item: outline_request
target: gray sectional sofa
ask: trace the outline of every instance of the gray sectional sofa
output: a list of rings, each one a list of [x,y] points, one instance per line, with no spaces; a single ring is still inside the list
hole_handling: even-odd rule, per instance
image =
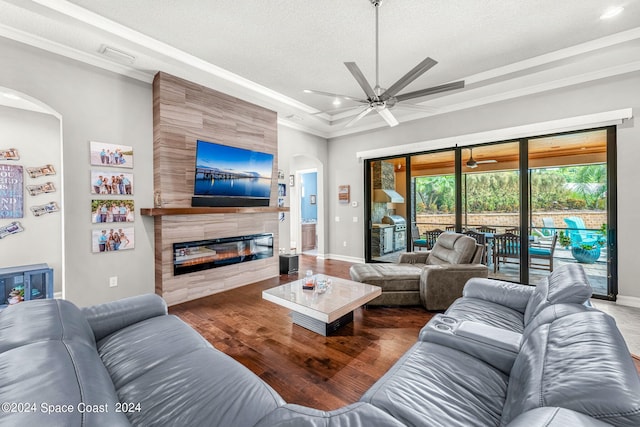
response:
[[[494,285],[503,298],[493,297],[492,303],[506,305],[511,300],[521,315],[522,331],[505,323],[482,322],[492,315],[481,302],[471,319],[472,299],[482,300],[477,292],[456,301],[448,313],[435,316],[425,327],[415,345],[355,403],[333,411],[321,411],[285,402],[271,387],[238,362],[219,351],[178,318],[169,314],[161,297],[146,295],[81,309],[63,300],[41,300],[21,303],[0,312],[0,401],[12,403],[2,407],[0,426],[248,426],[540,426],[567,426],[640,425],[640,381],[626,346],[611,317],[583,304],[585,287],[578,270],[562,271],[559,276],[527,292],[526,304],[522,289],[488,281],[482,283],[484,297],[495,292],[487,290]],[[454,318],[455,311],[464,306],[466,314]]]

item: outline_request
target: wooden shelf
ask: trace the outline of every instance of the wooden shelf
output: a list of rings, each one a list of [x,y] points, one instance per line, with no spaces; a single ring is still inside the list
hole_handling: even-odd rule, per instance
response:
[[[246,213],[286,212],[290,212],[288,207],[185,207],[183,208],[141,208],[140,211],[141,215],[156,217],[154,216],[177,215],[190,215],[213,214],[226,214],[235,213],[239,214]]]

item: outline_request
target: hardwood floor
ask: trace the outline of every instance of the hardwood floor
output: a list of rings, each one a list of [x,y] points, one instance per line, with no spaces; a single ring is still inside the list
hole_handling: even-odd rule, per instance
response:
[[[292,324],[288,309],[261,299],[262,290],[297,279],[296,275],[278,277],[171,307],[169,311],[188,323],[217,348],[242,363],[268,383],[289,403],[295,403],[323,410],[332,410],[357,401],[416,341],[419,331],[433,315],[420,307],[356,309],[353,322],[328,338]],[[348,278],[349,263],[332,260],[318,260],[314,257],[300,255],[300,275],[308,269],[333,276]]]
[[[278,277],[171,307],[169,311],[186,321],[213,345],[246,366],[273,387],[286,401],[323,410],[332,410],[357,401],[366,390],[377,380],[416,342],[419,330],[434,315],[420,307],[356,309],[353,323],[344,327],[335,335],[324,337],[293,324],[287,309],[262,299],[261,291],[294,280],[298,277],[283,275]],[[348,278],[349,263],[331,260],[318,260],[314,257],[300,255],[300,275],[309,269],[319,273]],[[634,362],[640,374],[640,359],[634,356]]]

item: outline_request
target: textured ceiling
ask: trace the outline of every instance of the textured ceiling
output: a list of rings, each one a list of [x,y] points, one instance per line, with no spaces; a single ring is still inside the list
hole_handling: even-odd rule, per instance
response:
[[[314,109],[323,110],[332,109],[332,99],[302,92],[305,88],[362,97],[362,91],[344,65],[344,61],[355,61],[373,86],[375,77],[375,10],[369,0],[327,0],[323,1],[283,0],[195,0],[187,1],[165,0],[39,0],[32,2],[21,0],[0,0],[0,23],[94,55],[102,44],[107,44],[132,53],[137,57],[133,68],[149,73],[162,70],[176,73],[180,62],[175,55],[160,59],[161,49],[149,48],[143,39],[156,40]],[[389,86],[428,55],[440,63],[406,88],[403,93],[466,78],[471,89],[488,84],[477,77],[504,67],[640,27],[640,2],[636,0],[621,0],[626,10],[614,19],[600,21],[599,17],[608,7],[619,4],[608,0],[472,0],[385,0],[380,8],[380,82],[382,87]],[[524,74],[545,72],[543,62],[528,70],[515,68],[510,78],[521,78]],[[583,73],[593,69],[588,57],[579,57],[585,67]],[[557,57],[554,69],[571,66]],[[284,115],[297,111],[272,107]],[[104,18],[120,25],[114,30]],[[512,80],[513,87],[522,86],[522,81]],[[637,44],[631,47],[639,61]],[[496,77],[504,82],[506,71]],[[430,98],[418,100],[430,106]],[[575,67],[570,72],[574,74],[582,71]],[[330,124],[335,117],[325,120]],[[197,72],[192,78],[198,80]]]

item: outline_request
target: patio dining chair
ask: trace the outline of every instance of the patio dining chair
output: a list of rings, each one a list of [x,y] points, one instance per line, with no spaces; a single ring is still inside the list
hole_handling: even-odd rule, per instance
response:
[[[429,247],[426,239],[421,237],[420,234],[419,229],[416,225],[412,225],[411,228],[411,234],[413,247],[413,251],[415,251],[417,247],[418,249],[423,248],[429,249]]]
[[[551,272],[553,272],[553,264],[554,260],[553,258],[558,235],[554,232],[551,242],[540,241],[537,243],[531,243],[529,249],[529,264],[531,268],[540,268],[547,269]],[[534,262],[534,260],[541,260],[544,262]]]
[[[475,239],[477,244],[481,245],[485,249],[481,259],[481,262],[486,265],[488,260],[488,251],[487,240],[486,235],[482,232],[477,232],[472,230],[468,230],[462,233],[471,237]]]
[[[483,225],[480,226],[476,228],[477,232],[484,233],[494,233],[494,235],[497,231],[497,229],[496,228]]]
[[[440,229],[436,228],[437,229],[426,231],[425,234],[425,239],[427,243],[427,248],[431,250],[434,246],[438,238],[444,231]]]
[[[508,233],[494,235],[493,240],[493,254],[494,274],[500,269],[499,263],[504,263],[502,264],[510,263],[519,264],[520,260],[520,236],[506,232]]]

